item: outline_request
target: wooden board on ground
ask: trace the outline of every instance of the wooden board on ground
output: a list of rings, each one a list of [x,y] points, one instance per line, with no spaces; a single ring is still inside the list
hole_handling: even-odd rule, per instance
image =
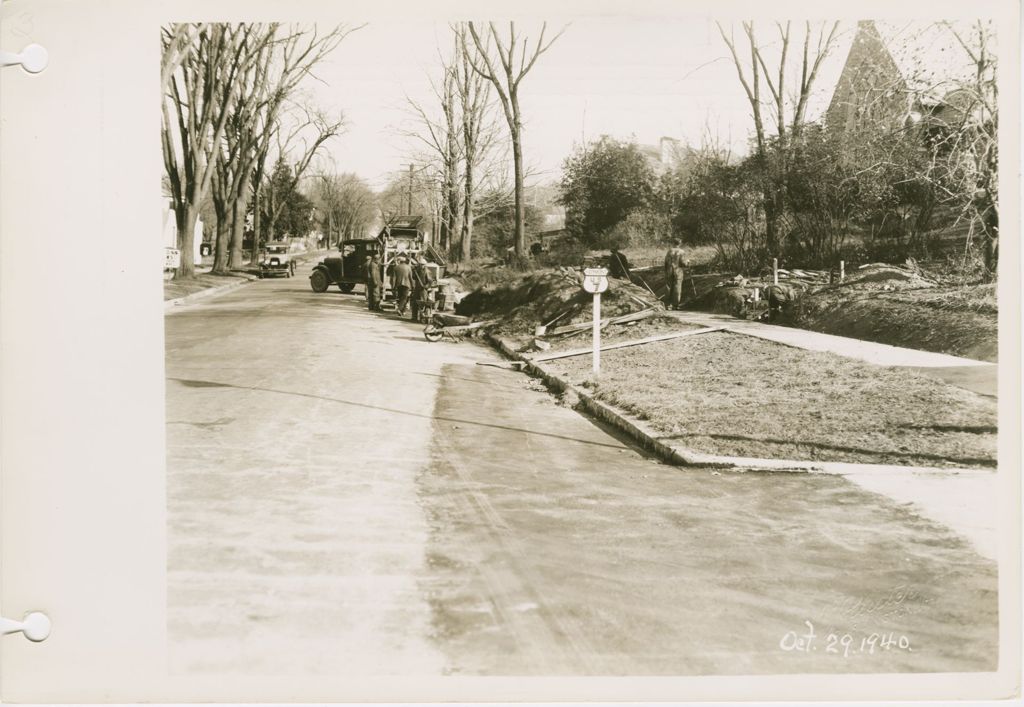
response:
[[[726,330],[728,327],[720,326],[652,336],[642,339],[616,343],[601,347],[600,351],[605,351],[656,342],[663,341],[694,335]],[[535,362],[541,362],[577,356],[592,353],[594,347],[589,347],[530,358]]]
[[[642,320],[654,314],[658,310],[655,308],[650,308],[644,310],[601,320],[602,328],[608,324],[616,324]],[[589,321],[556,328],[546,333],[551,336],[557,336],[565,334],[570,334],[588,330],[593,327],[593,321]]]

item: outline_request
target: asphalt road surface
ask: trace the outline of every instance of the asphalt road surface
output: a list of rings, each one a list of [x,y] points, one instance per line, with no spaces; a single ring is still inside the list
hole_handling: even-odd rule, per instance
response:
[[[362,295],[314,294],[302,277],[257,282],[166,316],[169,666],[174,673],[422,675],[677,675],[995,670],[997,661],[997,569],[957,534],[898,503],[837,477],[716,471],[663,465],[558,401],[525,374],[476,364],[501,360],[482,344],[426,343],[417,324],[366,310]]]

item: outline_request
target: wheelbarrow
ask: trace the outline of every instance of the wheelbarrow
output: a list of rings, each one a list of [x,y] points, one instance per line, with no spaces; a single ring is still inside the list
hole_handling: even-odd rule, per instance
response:
[[[424,336],[428,342],[439,342],[445,335],[454,340],[461,336],[470,335],[484,327],[499,321],[495,319],[474,322],[468,317],[441,312],[434,312],[424,331]]]

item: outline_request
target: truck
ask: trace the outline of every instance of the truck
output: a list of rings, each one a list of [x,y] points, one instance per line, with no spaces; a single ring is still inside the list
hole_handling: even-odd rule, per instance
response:
[[[325,258],[315,265],[309,277],[311,289],[319,294],[325,292],[334,284],[343,293],[351,293],[357,284],[365,286],[367,278],[366,267],[367,258],[377,255],[380,259],[385,273],[387,273],[394,259],[400,255],[411,255],[423,254],[429,262],[428,267],[433,268],[435,282],[442,274],[446,263],[442,256],[430,245],[426,243],[424,233],[420,226],[421,218],[412,218],[401,221],[395,221],[385,225],[376,238],[342,240],[338,247],[339,253]],[[386,275],[384,299],[389,299],[391,295]]]

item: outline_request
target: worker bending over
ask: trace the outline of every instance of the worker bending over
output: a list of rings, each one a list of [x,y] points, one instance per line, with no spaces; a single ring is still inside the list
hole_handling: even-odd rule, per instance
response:
[[[413,282],[412,277],[412,270],[405,255],[401,255],[396,258],[392,273],[392,287],[396,295],[397,303],[397,308],[399,316],[404,316],[410,293]]]

